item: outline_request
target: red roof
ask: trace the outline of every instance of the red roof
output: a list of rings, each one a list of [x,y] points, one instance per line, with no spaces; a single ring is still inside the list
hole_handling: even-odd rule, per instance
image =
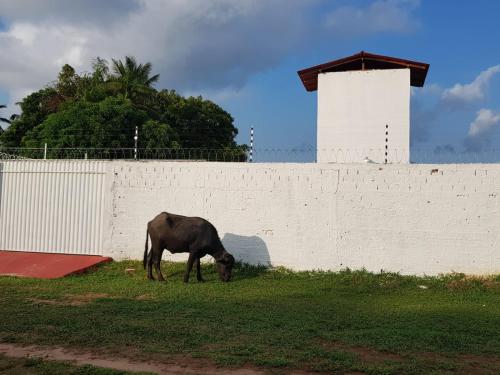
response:
[[[318,74],[328,72],[354,71],[359,70],[392,69],[410,69],[410,82],[412,86],[423,87],[429,67],[429,64],[374,54],[362,51],[354,55],[322,64],[298,71],[299,76],[307,91],[316,91],[318,84]]]

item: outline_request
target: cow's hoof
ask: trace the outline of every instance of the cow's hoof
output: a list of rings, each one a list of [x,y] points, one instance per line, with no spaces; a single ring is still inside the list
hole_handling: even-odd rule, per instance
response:
[[[205,280],[203,279],[198,279],[198,282],[201,283],[205,283]]]

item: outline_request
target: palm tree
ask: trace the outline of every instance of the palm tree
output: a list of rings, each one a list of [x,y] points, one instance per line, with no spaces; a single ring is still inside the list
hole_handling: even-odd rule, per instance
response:
[[[152,63],[138,64],[137,63],[134,57],[126,56],[124,61],[112,59],[112,68],[113,74],[111,75],[110,82],[115,89],[124,95],[125,98],[136,99],[137,97],[144,96],[152,92],[152,85],[159,80],[159,73],[151,77]]]
[[[9,124],[12,122],[8,119],[3,117],[0,117],[0,123],[5,123]],[[6,105],[0,105],[0,109],[6,108]],[[0,134],[3,133],[3,129],[0,125]]]

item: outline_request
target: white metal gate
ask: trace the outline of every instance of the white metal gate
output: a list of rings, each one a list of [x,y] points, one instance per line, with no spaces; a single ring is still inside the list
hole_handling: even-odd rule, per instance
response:
[[[14,160],[0,162],[0,250],[8,250],[102,255],[104,198],[105,188],[105,162],[95,161],[68,161]]]

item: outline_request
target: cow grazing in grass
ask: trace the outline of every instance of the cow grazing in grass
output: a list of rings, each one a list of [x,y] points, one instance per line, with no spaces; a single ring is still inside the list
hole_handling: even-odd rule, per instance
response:
[[[225,282],[230,280],[233,266],[235,261],[233,256],[225,250],[214,226],[206,220],[198,217],[189,217],[162,212],[147,224],[146,240],[143,263],[145,268],[147,267],[147,273],[148,279],[154,280],[152,269],[154,263],[156,270],[158,281],[164,281],[160,266],[163,250],[166,249],[172,253],[177,253],[188,252],[189,256],[187,264],[187,268],[184,276],[184,282],[188,283],[190,273],[193,265],[196,261],[197,275],[197,281],[202,282],[203,280],[200,268],[200,259],[207,254],[211,255],[215,260],[217,265],[217,269],[221,280]],[[151,238],[151,249],[148,254],[148,238]]]

